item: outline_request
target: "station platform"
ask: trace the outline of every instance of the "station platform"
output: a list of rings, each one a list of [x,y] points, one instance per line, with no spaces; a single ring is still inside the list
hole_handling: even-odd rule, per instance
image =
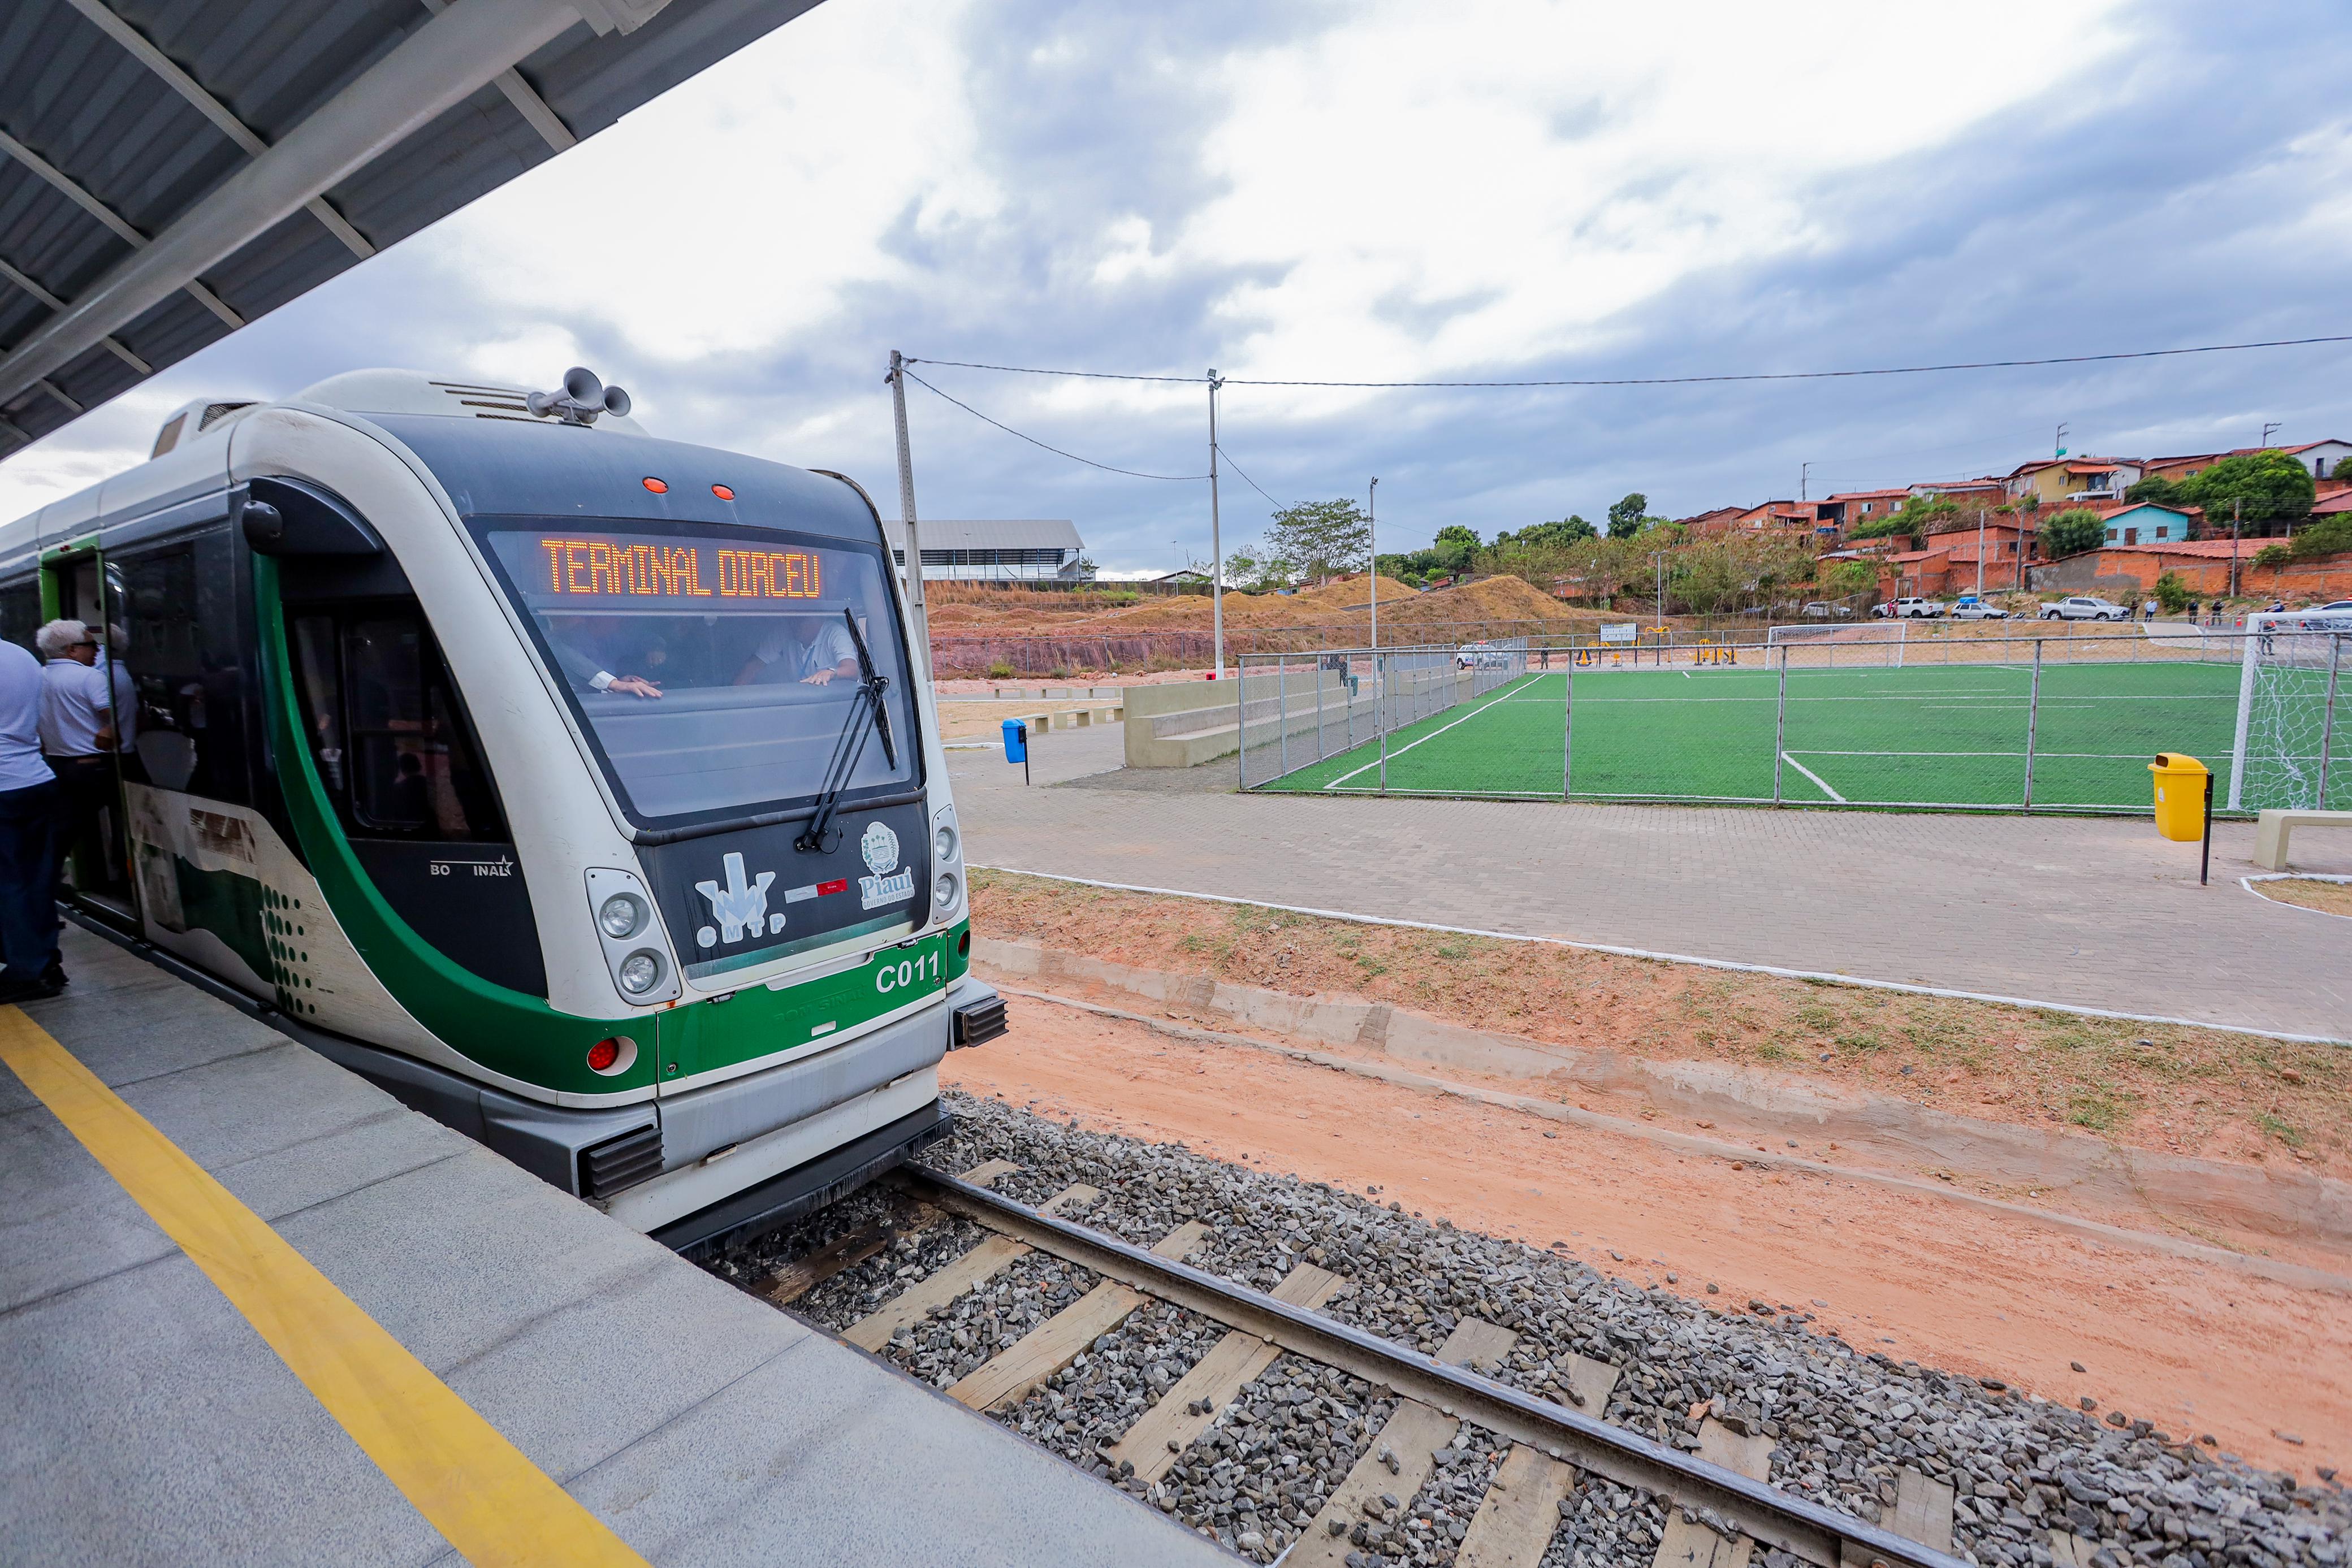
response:
[[[66,995],[0,1015],[0,1351],[9,1416],[0,1427],[0,1559],[47,1564],[325,1563],[1208,1563],[1226,1561],[1212,1544],[957,1404],[709,1275],[233,1008],[92,934],[68,927]]]

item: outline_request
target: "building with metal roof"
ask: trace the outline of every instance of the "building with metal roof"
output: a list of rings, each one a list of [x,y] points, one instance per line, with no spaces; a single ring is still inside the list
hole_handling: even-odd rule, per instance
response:
[[[0,9],[0,458],[613,123],[622,115],[811,8],[816,0],[19,0]]]
[[[1073,521],[1065,519],[919,519],[923,576],[928,580],[1025,581],[1090,581],[1094,569],[1085,559],[1083,543]],[[905,565],[904,526],[898,518],[884,517],[882,526],[898,565]]]

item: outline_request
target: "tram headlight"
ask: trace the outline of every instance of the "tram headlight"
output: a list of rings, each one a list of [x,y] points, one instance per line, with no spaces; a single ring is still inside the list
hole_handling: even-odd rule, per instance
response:
[[[959,881],[953,874],[943,873],[938,876],[935,884],[935,907],[942,911],[952,908],[956,902],[959,891]]]
[[[936,831],[934,842],[936,862],[946,862],[954,859],[957,847],[957,836],[952,825],[942,824]]]
[[[617,977],[622,988],[632,996],[642,995],[653,989],[661,981],[662,967],[659,956],[648,949],[642,949],[628,956],[618,967]]]
[[[609,896],[600,907],[597,917],[600,926],[606,935],[615,940],[624,940],[637,934],[646,922],[646,910],[643,902],[632,894],[625,893]]]

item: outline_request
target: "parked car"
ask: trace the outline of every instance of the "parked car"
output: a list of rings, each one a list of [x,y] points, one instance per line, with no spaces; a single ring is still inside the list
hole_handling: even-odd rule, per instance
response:
[[[2010,612],[1999,606],[1980,600],[1965,600],[1953,607],[1949,613],[1954,620],[2009,619]]]
[[[1461,645],[1457,650],[1456,662],[1458,669],[1508,667],[1510,662],[1510,652],[1482,642]]]
[[[1805,617],[1817,619],[1838,618],[1850,618],[1853,613],[1851,607],[1844,604],[1827,601],[1808,601],[1802,606],[1801,613]]]
[[[1874,609],[1874,614],[1888,618],[1937,618],[1944,614],[1944,606],[1938,601],[1922,597],[1906,596],[1881,605]]]
[[[2089,621],[2124,621],[2130,618],[2132,612],[2124,606],[2098,597],[2076,595],[2042,606],[2040,617],[2044,620]]]

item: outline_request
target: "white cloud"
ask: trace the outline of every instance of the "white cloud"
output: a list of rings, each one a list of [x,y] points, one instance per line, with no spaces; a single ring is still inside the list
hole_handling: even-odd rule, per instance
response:
[[[818,329],[839,311],[846,289],[908,281],[908,269],[884,248],[888,234],[910,216],[917,233],[934,235],[989,221],[1002,198],[973,159],[978,137],[962,89],[962,64],[953,47],[961,5],[861,0],[820,6],[633,114],[570,154],[544,164],[442,224],[423,243],[478,315],[614,329],[639,356],[681,365],[709,355],[770,349]]]
[[[1236,287],[1218,307],[1243,343],[1227,357],[1255,371],[1370,379],[1512,362],[1579,346],[1610,317],[1696,272],[1832,242],[1867,227],[1869,213],[1809,207],[1808,195],[1824,177],[1930,147],[2066,78],[2088,76],[2124,42],[2109,0],[1930,7],[1849,1],[1803,10],[1694,0],[1627,7],[1507,0],[1465,8],[1391,2],[1309,39],[1230,58],[1223,72],[1232,111],[1206,135],[1206,159],[1231,189],[1191,223],[1171,248],[1205,263],[1280,269],[1277,280]]]

